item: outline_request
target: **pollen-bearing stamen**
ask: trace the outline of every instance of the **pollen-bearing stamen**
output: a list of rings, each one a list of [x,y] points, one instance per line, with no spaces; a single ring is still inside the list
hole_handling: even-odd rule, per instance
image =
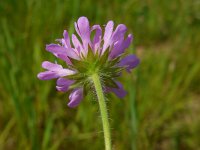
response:
[[[90,27],[88,19],[85,17],[80,17],[76,23],[75,21],[75,28],[77,35],[73,34],[72,33],[71,40],[68,31],[64,30],[62,39],[58,39],[59,44],[50,44],[46,46],[46,50],[50,52],[58,58],[59,58],[66,62],[66,68],[63,68],[61,65],[52,63],[45,61],[43,62],[42,67],[47,70],[38,74],[38,79],[44,80],[57,79],[57,83],[56,90],[64,92],[71,91],[69,99],[68,107],[76,107],[80,103],[83,98],[84,94],[87,94],[88,88],[90,83],[90,79],[93,74],[98,74],[104,84],[105,91],[115,93],[119,98],[123,98],[126,94],[126,92],[123,88],[122,84],[116,80],[124,69],[129,72],[139,64],[139,59],[134,55],[130,55],[123,57],[124,55],[125,49],[127,49],[131,43],[133,37],[130,33],[125,39],[125,34],[127,30],[126,26],[123,24],[119,24],[114,31],[114,21],[109,21],[105,27],[104,33],[102,36],[102,30],[100,25],[94,25]],[[91,32],[95,35],[91,38]],[[81,40],[76,36],[78,35]]]

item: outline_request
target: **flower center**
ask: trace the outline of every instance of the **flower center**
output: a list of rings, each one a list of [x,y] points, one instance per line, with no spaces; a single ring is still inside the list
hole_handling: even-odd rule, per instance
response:
[[[101,78],[102,83],[104,83],[107,87],[111,87],[116,88],[118,87],[114,81],[113,79],[119,76],[122,69],[122,68],[117,66],[118,63],[120,59],[120,57],[116,58],[112,60],[109,60],[109,50],[106,50],[102,56],[101,56],[97,53],[95,54],[91,51],[93,50],[88,50],[88,54],[87,57],[86,57],[81,60],[77,60],[71,59],[73,66],[69,66],[73,69],[77,70],[77,73],[66,77],[69,79],[74,80],[75,80],[74,86],[73,84],[72,86],[73,88],[81,86],[86,86],[87,89],[87,84],[90,84],[91,76],[94,74],[98,74]]]

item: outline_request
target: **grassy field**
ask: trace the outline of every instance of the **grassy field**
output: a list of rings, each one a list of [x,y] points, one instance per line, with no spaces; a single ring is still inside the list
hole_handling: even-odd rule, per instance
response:
[[[0,3],[0,150],[104,150],[103,136],[98,104],[92,97],[88,96],[82,102],[80,106],[75,109],[67,108],[68,94],[57,92],[55,88],[55,81],[41,81],[37,79],[37,73],[41,71],[41,61],[46,60],[55,61],[56,59],[49,53],[45,51],[45,44],[49,43],[53,43],[55,39],[61,37],[64,29],[74,32],[73,22],[80,16],[87,16],[92,24],[99,24],[103,25],[109,20],[114,20],[116,24],[121,23],[126,24],[130,32],[134,33],[134,41],[132,45],[128,50],[131,53],[136,53],[141,60],[141,65],[130,74],[124,73],[121,79],[128,94],[122,101],[112,94],[107,96],[109,100],[108,105],[112,130],[112,136],[113,146],[115,150],[200,150],[200,36],[200,0],[143,0],[115,0],[111,1],[105,0],[68,0],[64,1],[58,0],[1,0]]]

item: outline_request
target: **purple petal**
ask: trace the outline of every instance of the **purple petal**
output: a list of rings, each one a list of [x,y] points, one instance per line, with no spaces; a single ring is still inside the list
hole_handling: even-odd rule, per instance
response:
[[[68,56],[67,56],[64,54],[57,54],[57,57],[65,61],[67,64],[72,65],[71,61]]]
[[[83,39],[85,39],[89,38],[90,34],[90,30],[89,23],[88,19],[85,17],[80,17],[77,22],[78,27],[80,35]]]
[[[127,29],[125,25],[123,24],[119,24],[115,30],[112,35],[111,41],[112,43],[110,44],[114,43],[119,40],[124,38],[124,34],[126,33]]]
[[[57,84],[56,89],[59,91],[66,92],[69,88],[69,87],[73,82],[74,84],[74,81],[63,78],[59,78],[57,81]]]
[[[81,88],[73,90],[69,96],[70,102],[69,101],[68,106],[73,108],[74,107],[78,106],[78,105],[81,101],[83,97],[83,90],[84,89]]]
[[[60,77],[62,77],[74,74],[75,72],[75,71],[68,69],[60,69],[60,70],[56,72]]]
[[[133,35],[131,34],[129,34],[127,38],[123,43],[122,48],[125,49],[129,47],[133,39]]]
[[[56,57],[61,59],[65,61],[67,64],[72,65],[72,64],[66,53],[56,53],[52,52]],[[67,47],[67,46],[64,39],[56,39],[56,41],[60,42],[66,49]]]
[[[68,56],[72,58],[80,60],[79,59],[79,58],[75,51],[72,49],[66,49],[66,48],[56,44],[48,44],[50,45],[46,45],[46,50],[52,53],[57,57],[61,56],[60,55],[64,56]]]
[[[88,19],[85,17],[80,17],[77,22],[76,24],[75,22],[75,28],[77,33],[78,33],[82,40],[84,49],[86,54],[87,54],[88,49],[88,45],[90,42],[90,28]]]
[[[122,54],[123,52],[124,54],[125,49],[129,47],[130,43],[132,42],[133,36],[130,34],[129,34],[126,40],[122,39],[118,41],[115,43],[113,48],[110,53],[110,57],[109,55],[110,58],[114,58]]]
[[[44,61],[42,64],[42,66],[43,68],[48,70],[51,71],[57,71],[61,69],[62,69],[64,68],[60,65],[52,63],[48,61]]]
[[[110,88],[110,90],[116,94],[119,98],[124,98],[122,97],[126,96],[127,92],[124,90],[123,86],[120,82],[116,82],[116,83],[118,86],[118,88]]]
[[[49,71],[42,72],[38,74],[38,78],[42,80],[49,80],[55,78],[62,77],[74,74],[75,72],[75,71],[68,69],[63,68],[61,65],[56,64],[46,61],[45,60],[42,64],[42,67],[48,70]]]
[[[63,78],[59,78],[57,81],[57,86],[62,86],[68,84],[72,84],[74,81],[67,79]]]
[[[75,71],[68,69],[63,68],[61,65],[53,63],[46,61],[45,60],[42,64],[42,66],[43,68],[48,70],[49,71],[53,72],[60,76],[60,77],[74,74],[75,72]]]
[[[120,61],[118,65],[122,67],[126,67],[127,72],[128,72],[132,71],[130,70],[136,67],[139,63],[140,62],[138,58],[134,55],[129,55],[127,56]]]
[[[81,35],[78,27],[78,24],[76,22],[74,23],[75,29],[76,31],[79,36]]]
[[[68,32],[65,30],[64,29],[63,35],[66,47],[67,48],[71,48],[70,39]]]
[[[110,52],[109,58],[113,59],[114,58],[120,55],[120,53],[121,55],[124,49],[122,49],[122,47],[124,39],[120,39],[122,40],[117,41],[114,45],[111,51]]]
[[[82,45],[76,36],[77,35],[72,34],[72,42],[74,46],[74,47],[77,51],[80,56],[80,52],[82,52],[84,55],[85,51],[83,50],[83,46]]]
[[[114,22],[113,21],[109,21],[106,26],[105,29],[104,38],[103,36],[104,42],[103,49],[102,54],[103,54],[110,44],[110,39],[112,35],[114,24]]]
[[[96,32],[93,39],[92,44],[92,48],[95,53],[96,53],[96,52],[100,47],[101,40],[102,34],[102,30],[100,26],[99,25],[96,25],[92,26],[91,32],[95,30],[96,30]]]
[[[74,74],[75,72],[71,70],[67,69],[59,69],[61,70],[52,71],[48,71],[42,72],[37,75],[38,78],[42,80],[48,80],[60,77],[64,77],[65,76]]]
[[[44,71],[46,72],[42,72],[37,75],[37,77],[41,80],[48,80],[52,79],[57,78],[60,76],[54,72],[50,71]]]

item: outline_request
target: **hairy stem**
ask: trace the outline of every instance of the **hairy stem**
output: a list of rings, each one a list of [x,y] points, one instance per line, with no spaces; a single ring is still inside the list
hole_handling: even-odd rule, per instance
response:
[[[99,104],[102,120],[103,128],[104,135],[105,147],[106,150],[111,150],[111,142],[110,129],[109,125],[108,116],[106,105],[104,94],[102,88],[102,87],[99,76],[96,72],[95,74],[92,75],[92,78],[96,92]]]

